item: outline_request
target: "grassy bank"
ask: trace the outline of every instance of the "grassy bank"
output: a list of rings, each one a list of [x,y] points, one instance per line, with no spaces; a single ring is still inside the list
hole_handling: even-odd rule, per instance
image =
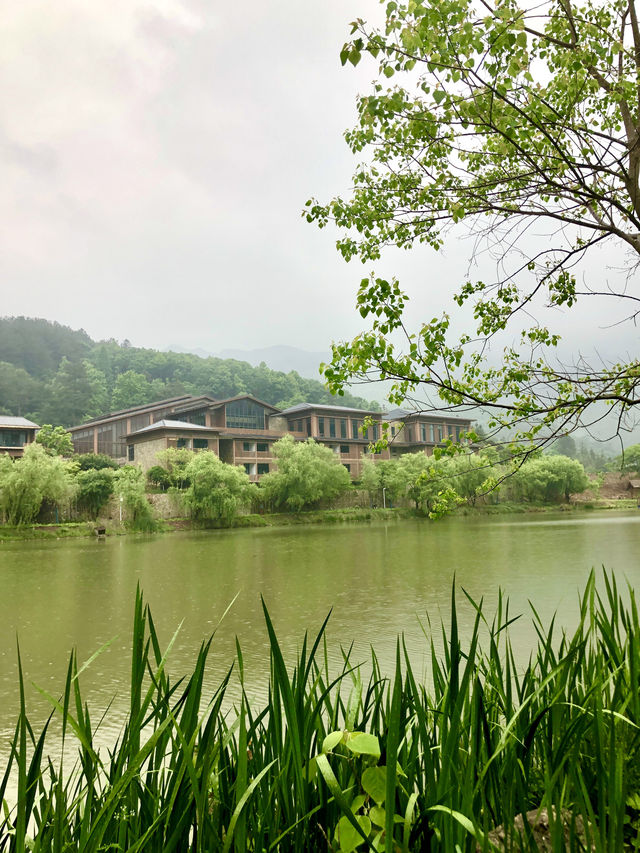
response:
[[[211,695],[202,695],[209,641],[203,644],[187,680],[173,681],[169,671],[170,656],[161,651],[151,616],[139,595],[135,605],[129,712],[110,754],[100,754],[94,740],[104,718],[85,707],[74,654],[59,699],[51,697],[52,713],[62,726],[68,773],[47,759],[48,725],[38,732],[30,727],[20,672],[21,709],[10,758],[0,785],[1,800],[11,772],[17,775],[17,806],[6,805],[0,817],[0,851],[124,850],[151,853],[229,851],[390,851],[589,850],[613,852],[636,849],[640,839],[640,627],[633,591],[619,593],[613,580],[605,576],[600,595],[592,575],[581,599],[579,628],[570,636],[532,616],[539,640],[527,665],[517,666],[509,638],[511,616],[504,598],[491,617],[470,599],[464,603],[476,616],[471,637],[465,642],[458,633],[455,595],[449,629],[429,641],[431,687],[419,682],[401,640],[397,644],[395,670],[388,679],[380,671],[374,651],[366,679],[347,651],[340,671],[330,671],[324,644],[324,624],[315,637],[303,639],[294,667],[287,667],[266,607],[265,618],[270,640],[270,690],[266,704],[251,702],[245,693],[233,715],[222,711],[231,668]],[[243,656],[238,644],[234,675],[244,684]]]
[[[463,505],[454,510],[455,515],[506,515],[510,514],[564,512],[569,513],[578,513],[596,510],[629,510],[638,508],[637,499],[624,499],[595,499],[587,501],[572,501],[568,503],[548,503],[514,502],[506,501],[494,504],[486,504],[478,503],[474,506],[468,505]]]
[[[415,517],[424,518],[425,516],[408,507],[380,508],[353,508],[315,510],[297,513],[274,513],[239,515],[231,523],[209,524],[206,529],[285,527],[306,524],[328,524],[361,523],[376,521],[390,521]],[[637,501],[633,499],[597,500],[564,504],[541,504],[506,502],[495,504],[462,505],[451,513],[459,516],[506,515],[512,514],[562,512],[578,513],[591,510],[628,510],[637,508]],[[24,525],[18,526],[0,525],[0,543],[4,540],[53,539],[96,536],[96,528],[104,528],[107,536],[124,534],[128,532],[123,526],[109,522],[78,522],[74,523]],[[168,518],[160,521],[160,533],[175,530],[200,530],[204,528],[188,518]]]
[[[96,524],[92,522],[70,522],[66,523],[22,525],[18,526],[0,525],[0,542],[5,541],[40,539],[50,540],[55,539],[96,536]],[[110,533],[115,531],[109,529]]]

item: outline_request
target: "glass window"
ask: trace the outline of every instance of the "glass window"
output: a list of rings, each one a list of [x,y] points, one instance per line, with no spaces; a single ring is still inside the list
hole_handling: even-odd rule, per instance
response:
[[[252,443],[250,442],[245,441],[244,443],[243,441],[243,451],[247,452],[251,452],[252,450]]]
[[[268,443],[259,443],[261,442],[257,443],[257,451],[260,452],[267,452],[269,448],[269,447]]]
[[[323,417],[319,417],[318,420],[318,432],[320,436],[324,436],[325,432],[324,419]]]
[[[440,425],[437,429],[438,437],[438,442],[442,442],[443,438],[443,429]]]
[[[358,425],[358,421],[353,419],[352,420],[352,438],[357,439],[360,437]]]
[[[300,419],[296,421],[296,431],[302,432],[303,431],[303,427],[302,425],[303,423],[301,419]]]
[[[309,417],[306,422],[306,428],[307,436],[310,437],[312,433],[311,428],[311,420]]]
[[[127,448],[127,458],[129,462],[135,461],[134,460],[134,453],[135,455],[134,445],[130,444]]]
[[[111,424],[99,427],[98,428],[98,436],[97,447],[98,453],[104,453],[110,456],[114,456],[114,439],[113,428]]]
[[[375,424],[372,426],[372,430],[373,440],[376,441],[378,440],[378,426],[379,425]]]
[[[226,414],[226,424],[227,428],[259,429],[265,429],[265,411],[263,407],[249,400],[239,400],[226,404],[225,408]]]
[[[350,472],[351,468],[350,464],[347,464],[343,463],[347,471]]]
[[[336,427],[335,418],[329,418],[329,436],[332,437],[336,437]]]
[[[27,436],[26,431],[18,430],[2,429],[0,432],[0,446],[7,447],[21,447],[25,445],[27,441]]]
[[[193,438],[193,449],[196,450],[208,449],[208,439],[200,438]]]
[[[343,454],[349,454],[350,450],[350,446],[348,445],[340,445],[340,453]]]
[[[347,420],[345,419],[340,419],[340,437],[343,438],[347,438]]]
[[[435,442],[435,435],[434,426],[432,423],[429,428],[430,432],[430,440],[431,442]]]
[[[131,417],[130,422],[130,432],[134,432],[147,426],[150,424],[150,413],[145,413],[147,414],[142,414]]]
[[[407,441],[412,443],[413,439],[413,431],[411,427],[407,427]]]
[[[249,475],[251,475],[252,471],[252,463],[243,463],[243,468],[244,466],[245,472]]]
[[[177,448],[189,448],[190,444],[190,439],[183,437],[181,437],[177,439]]]
[[[269,473],[269,464],[267,463],[258,463],[257,466],[257,471],[258,475],[266,474]]]
[[[421,440],[422,442],[426,442],[426,426],[423,424],[420,425],[420,430]]]
[[[395,426],[391,426],[391,434],[392,438],[395,437],[396,432],[396,428]]]

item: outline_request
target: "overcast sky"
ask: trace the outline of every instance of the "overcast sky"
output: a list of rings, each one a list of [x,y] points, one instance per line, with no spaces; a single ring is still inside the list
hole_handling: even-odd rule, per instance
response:
[[[312,194],[323,200],[348,188],[354,161],[341,136],[355,121],[355,97],[375,75],[373,63],[341,69],[338,56],[352,19],[381,15],[373,0],[246,0],[242,4],[197,0],[54,0],[19,0],[2,8],[0,114],[0,228],[1,315],[39,316],[84,329],[94,338],[130,339],[133,344],[161,349],[170,344],[213,351],[284,344],[324,351],[331,340],[351,337],[363,328],[353,305],[358,281],[370,268],[342,262],[334,247],[335,235],[303,222],[299,212]],[[446,296],[464,280],[470,243],[452,240],[438,257],[429,250],[391,254],[375,268],[388,275],[396,271],[412,296],[410,318],[428,320],[448,304]],[[596,304],[555,318],[571,345],[590,354],[595,346],[606,355],[637,351],[637,330],[630,324],[613,332],[605,329],[611,318]],[[604,271],[614,262],[603,252],[596,261]]]

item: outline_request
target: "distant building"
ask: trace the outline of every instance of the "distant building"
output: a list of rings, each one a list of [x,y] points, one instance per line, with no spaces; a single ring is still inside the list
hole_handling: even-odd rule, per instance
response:
[[[274,469],[273,444],[288,433],[298,440],[312,439],[331,448],[353,477],[359,477],[364,455],[369,452],[369,444],[383,437],[383,423],[388,422],[389,447],[371,458],[388,459],[401,453],[422,451],[430,455],[434,447],[450,436],[457,441],[470,427],[471,421],[437,415],[423,415],[397,410],[389,414],[324,404],[302,403],[282,411],[250,395],[241,395],[221,400],[208,396],[184,395],[177,397],[104,415],[70,429],[75,452],[105,453],[121,462],[137,463],[146,471],[157,463],[157,452],[171,447],[214,451],[224,462],[243,466],[253,481]],[[362,429],[366,418],[373,421],[365,433]]]
[[[392,457],[407,453],[414,453],[422,450],[430,456],[433,452],[433,448],[449,440],[459,443],[471,429],[471,420],[446,415],[412,412],[401,409],[397,409],[383,415],[383,419],[389,424],[388,435]]]
[[[18,458],[22,456],[24,451],[24,447],[34,441],[37,432],[40,426],[22,417],[0,415],[0,453],[7,453],[14,458]]]

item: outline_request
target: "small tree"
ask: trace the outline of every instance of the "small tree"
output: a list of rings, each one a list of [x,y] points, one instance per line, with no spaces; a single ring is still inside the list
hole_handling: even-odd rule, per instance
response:
[[[79,472],[76,477],[76,482],[78,486],[77,499],[78,505],[86,510],[92,518],[96,519],[100,511],[108,501],[114,490],[114,473],[109,467],[101,469],[91,469]]]
[[[50,424],[44,424],[39,430],[36,435],[35,441],[53,455],[68,457],[73,456],[73,446],[71,434],[61,426],[54,427]]]
[[[157,529],[158,523],[152,508],[147,499],[145,489],[145,478],[141,469],[136,466],[125,465],[116,472],[113,476],[114,492],[121,501],[125,510],[127,518],[125,522],[127,526],[134,530],[151,532]]]
[[[369,498],[372,503],[377,502],[381,486],[381,482],[379,465],[369,459],[364,459],[362,466],[360,478],[360,487],[369,493]]]
[[[217,455],[210,451],[203,451],[194,455],[185,470],[189,485],[184,495],[184,502],[193,518],[202,523],[230,523],[238,513],[239,509],[251,502],[255,489],[243,468],[223,463]]]
[[[0,504],[9,524],[18,525],[32,523],[37,517],[45,500],[58,506],[73,496],[75,489],[73,481],[74,466],[59,456],[51,456],[41,445],[33,443],[25,448],[23,457],[13,462],[7,456],[1,457],[0,474]]]
[[[322,501],[331,501],[351,487],[349,474],[331,449],[310,439],[304,442],[296,442],[292,436],[286,436],[273,445],[273,453],[278,463],[278,470],[265,475],[260,482],[261,489],[273,507],[284,507],[295,512],[318,504]]]
[[[74,455],[73,460],[79,470],[83,471],[90,470],[100,470],[109,468],[115,470],[119,467],[118,463],[112,458],[105,454],[91,452],[87,453]]]
[[[161,465],[155,465],[148,470],[146,475],[149,483],[155,487],[159,487],[165,490],[172,485],[172,479],[167,469]]]
[[[584,491],[589,485],[589,481],[583,466],[579,461],[558,455],[546,455],[530,460],[523,464],[513,477],[513,483],[508,486],[515,492],[516,496],[531,501],[552,503],[564,500],[569,501],[571,495]]]
[[[186,470],[189,464],[196,455],[193,451],[186,448],[168,448],[167,450],[161,451],[157,454],[158,462],[167,469],[171,479],[171,485],[179,489],[184,489],[188,487],[189,482]]]

